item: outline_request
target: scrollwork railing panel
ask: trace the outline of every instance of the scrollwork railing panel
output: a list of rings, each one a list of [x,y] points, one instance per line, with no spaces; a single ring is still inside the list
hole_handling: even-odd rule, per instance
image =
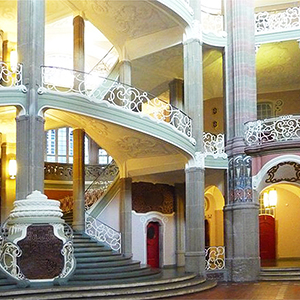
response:
[[[271,32],[292,29],[300,27],[300,7],[292,7],[282,11],[276,11],[268,12],[266,11],[255,14],[256,32],[257,33]]]
[[[216,35],[217,36],[223,36],[225,35],[224,26],[224,16],[219,14],[213,14],[203,11],[201,13],[202,31],[208,33],[212,33]]]
[[[0,62],[0,87],[13,87],[22,85],[22,64],[17,64],[16,68],[12,68],[8,66],[10,65],[4,62]]]
[[[218,134],[216,135],[208,132],[204,132],[203,134],[203,138],[204,150],[205,156],[211,155],[215,158],[219,157],[226,158],[227,158],[227,154],[225,152],[225,147],[224,134]]]
[[[43,88],[39,91],[48,90],[63,93],[76,93],[81,95],[90,101],[97,103],[106,102],[113,106],[116,106],[122,109],[128,110],[134,113],[139,113],[147,116],[159,122],[165,122],[169,124],[176,130],[182,133],[188,137],[192,143],[195,143],[192,134],[192,119],[180,110],[168,103],[146,92],[134,87],[122,84],[118,82],[105,78],[86,73],[73,70],[55,67],[44,67],[42,69],[42,80]]]
[[[101,242],[102,242],[106,244],[113,250],[119,252],[121,252],[121,233],[119,232],[95,218],[86,213],[85,216],[86,220],[85,221],[85,232],[90,236]]]
[[[223,246],[213,246],[205,249],[206,265],[206,270],[213,270],[211,271],[218,270],[223,270],[225,267],[225,247]]]
[[[300,116],[287,115],[263,120],[259,120],[251,122],[247,122],[245,125],[245,138],[246,144],[250,146],[255,145],[260,145],[271,142],[277,142],[291,140],[300,140]]]

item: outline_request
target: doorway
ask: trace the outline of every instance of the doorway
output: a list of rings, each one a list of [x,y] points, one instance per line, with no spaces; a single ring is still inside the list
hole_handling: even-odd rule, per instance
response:
[[[259,218],[259,229],[260,251],[260,256],[262,260],[274,260],[276,259],[275,238],[275,219],[273,216],[269,215],[260,215]]]
[[[150,222],[147,226],[147,264],[151,266],[153,268],[159,268],[159,226],[160,226],[158,222]]]

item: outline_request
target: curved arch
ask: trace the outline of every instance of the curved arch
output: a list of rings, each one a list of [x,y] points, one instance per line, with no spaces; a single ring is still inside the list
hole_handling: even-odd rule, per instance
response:
[[[267,187],[274,184],[269,184],[265,182],[265,180],[267,176],[267,171],[271,169],[273,167],[279,164],[279,163],[291,161],[300,164],[300,157],[299,155],[289,154],[290,155],[285,155],[279,156],[268,161],[252,179],[252,186],[253,188],[258,194]]]

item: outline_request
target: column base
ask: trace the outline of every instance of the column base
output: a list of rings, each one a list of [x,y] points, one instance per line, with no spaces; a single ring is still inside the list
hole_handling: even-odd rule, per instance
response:
[[[83,233],[85,230],[85,223],[73,222],[72,224],[73,230],[79,232]]]
[[[206,277],[205,266],[206,265],[205,258],[205,253],[204,251],[202,252],[186,252],[185,255],[185,271],[188,272],[195,273],[201,276]]]
[[[185,252],[182,250],[178,250],[180,251],[176,251],[176,257],[177,267],[181,267],[185,266]]]
[[[229,280],[235,282],[239,282],[254,281],[258,280],[259,276],[260,268],[260,258],[258,257],[256,258],[242,258],[226,259],[226,265],[228,269]]]

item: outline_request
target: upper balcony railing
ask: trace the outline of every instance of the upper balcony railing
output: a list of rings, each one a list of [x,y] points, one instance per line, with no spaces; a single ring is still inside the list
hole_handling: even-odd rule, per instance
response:
[[[115,81],[105,78],[73,70],[63,68],[42,66],[42,90],[54,91],[59,93],[66,94],[74,93],[82,95],[88,100],[95,103],[101,103],[106,102],[113,106],[136,113],[146,115],[158,122],[165,122],[169,124],[176,130],[182,133],[188,137],[193,144],[194,142],[192,135],[192,119],[182,111],[170,104],[146,92],[134,87]]]
[[[271,142],[279,142],[291,140],[300,140],[300,116],[292,115],[287,115],[274,118],[249,122],[245,123],[245,141],[248,146],[256,146],[265,144]]]
[[[0,62],[0,87],[10,87],[21,86],[22,84],[22,64],[17,64],[17,66],[15,67],[10,67],[10,65],[9,64],[4,62]]]
[[[224,134],[213,134],[208,132],[204,132],[203,135],[204,152],[205,156],[209,156],[210,155],[214,157],[215,158],[227,158],[227,154],[225,152],[225,147]]]
[[[300,25],[300,7],[292,7],[285,10],[268,11],[260,12],[255,15],[256,33],[264,33],[275,32],[293,29],[299,29]]]

